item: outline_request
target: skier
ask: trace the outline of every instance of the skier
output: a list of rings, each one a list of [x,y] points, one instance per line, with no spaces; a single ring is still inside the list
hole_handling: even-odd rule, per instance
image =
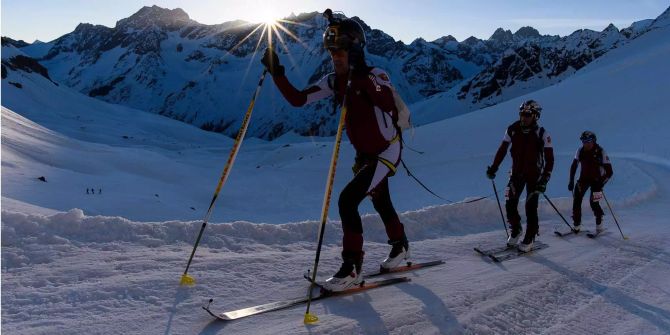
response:
[[[506,244],[511,247],[518,245],[518,251],[527,252],[531,250],[535,237],[539,231],[537,208],[540,193],[544,193],[552,172],[554,163],[553,150],[550,136],[538,123],[542,109],[540,105],[534,100],[527,100],[521,104],[519,114],[520,120],[513,123],[506,130],[502,143],[498,149],[493,162],[486,170],[486,174],[489,179],[494,179],[499,166],[506,154],[507,148],[511,145],[510,152],[512,159],[512,166],[509,181],[506,190],[506,206],[507,219],[511,227],[511,233]],[[525,208],[527,223],[527,229],[522,242],[518,244],[522,232],[521,219],[517,208],[520,196],[525,186],[527,190]]]
[[[340,193],[338,204],[343,232],[342,264],[340,270],[325,282],[325,288],[332,291],[341,291],[362,283],[363,243],[363,229],[358,207],[366,196],[370,196],[374,207],[384,223],[391,250],[388,256],[381,264],[381,271],[396,267],[404,260],[409,260],[409,244],[401,223],[390,198],[388,178],[394,174],[400,161],[401,151],[400,132],[396,123],[398,116],[388,75],[384,70],[366,65],[363,49],[366,41],[363,29],[356,21],[349,19],[336,19],[331,22],[323,34],[324,47],[329,52],[334,70],[315,84],[301,91],[297,90],[288,80],[273,48],[267,48],[261,61],[273,78],[274,82],[288,102],[297,107],[325,98],[334,97],[333,103],[339,105],[343,103],[350,70],[351,85],[346,98],[348,112],[345,119],[346,134],[356,151],[353,178]]]
[[[591,188],[590,204],[596,219],[596,231],[599,233],[603,231],[602,217],[604,213],[598,201],[602,196],[602,191],[604,186],[613,175],[613,171],[611,163],[608,156],[603,148],[596,143],[596,135],[592,132],[587,130],[581,134],[580,139],[583,144],[576,153],[570,169],[570,177],[568,186],[568,190],[573,192],[573,211],[572,215],[575,232],[581,231],[581,205],[583,197],[588,189]],[[581,168],[580,175],[576,185],[573,183],[577,168],[581,162]]]

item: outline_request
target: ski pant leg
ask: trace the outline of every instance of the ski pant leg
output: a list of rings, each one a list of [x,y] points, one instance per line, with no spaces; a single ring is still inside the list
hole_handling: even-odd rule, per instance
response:
[[[340,194],[338,204],[340,217],[341,217],[343,233],[343,255],[347,254],[352,258],[362,253],[363,243],[363,231],[361,218],[358,211],[358,207],[368,194],[368,189],[373,177],[376,165],[376,161],[368,161],[345,187]]]
[[[508,222],[512,227],[519,227],[521,223],[521,218],[517,208],[518,206],[519,198],[524,188],[524,184],[523,181],[511,176],[506,191],[506,197],[505,206]]]
[[[371,193],[372,202],[374,207],[379,214],[384,224],[389,241],[395,241],[403,239],[405,236],[403,223],[401,223],[397,213],[394,208],[391,200],[388,182],[388,178],[384,178]]]
[[[593,192],[602,192],[603,186],[602,188],[602,183],[598,181],[591,183],[591,195],[589,199],[590,201],[590,206],[593,211],[595,217],[597,218],[601,218],[604,214],[604,212],[599,202],[595,201],[593,201]]]
[[[575,186],[573,193],[573,204],[572,215],[573,221],[576,225],[581,224],[581,220],[582,212],[581,207],[582,201],[587,189],[588,189],[588,185],[578,180]]]
[[[533,239],[539,232],[538,204],[540,194],[535,192],[535,189],[537,185],[537,179],[526,180],[527,195],[525,205],[525,210],[527,221],[527,228],[524,240],[528,241],[529,239]]]

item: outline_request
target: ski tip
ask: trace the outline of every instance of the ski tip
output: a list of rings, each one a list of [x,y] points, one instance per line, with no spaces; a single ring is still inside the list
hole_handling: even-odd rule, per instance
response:
[[[195,279],[192,277],[186,274],[183,274],[180,280],[180,286],[191,286],[195,285]]]
[[[318,317],[314,314],[310,313],[305,313],[304,319],[304,323],[307,324],[314,324],[318,322],[319,321]]]

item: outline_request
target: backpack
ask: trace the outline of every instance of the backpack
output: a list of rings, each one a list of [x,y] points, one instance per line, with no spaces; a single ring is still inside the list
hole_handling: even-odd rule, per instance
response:
[[[409,109],[402,98],[397,91],[394,86],[391,86],[391,89],[398,114],[398,119],[396,122],[397,127],[400,131],[412,128],[411,120],[410,118],[411,114]]]
[[[408,129],[412,128],[413,126],[411,122],[411,113],[408,107],[402,98],[393,85],[390,85],[391,90],[398,115],[397,116],[397,120],[394,120],[396,128],[401,132]],[[328,79],[328,84],[330,88],[334,91],[336,90],[335,85],[335,76],[332,72]]]

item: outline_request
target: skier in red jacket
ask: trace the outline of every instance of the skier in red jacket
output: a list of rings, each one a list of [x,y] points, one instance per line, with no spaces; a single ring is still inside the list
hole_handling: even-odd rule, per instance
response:
[[[267,48],[261,61],[272,76],[275,83],[288,102],[297,107],[330,97],[339,105],[343,103],[348,77],[351,70],[351,85],[346,98],[348,111],[345,118],[346,133],[356,152],[355,164],[353,168],[355,175],[342,191],[338,200],[339,213],[342,221],[343,237],[342,264],[340,270],[325,282],[325,288],[332,291],[340,291],[362,283],[363,243],[363,230],[358,206],[368,195],[384,223],[391,248],[390,254],[381,264],[382,270],[392,268],[409,259],[409,245],[403,226],[392,204],[389,191],[388,178],[394,174],[400,161],[401,152],[400,131],[397,126],[398,115],[388,74],[379,68],[367,66],[364,56],[365,34],[360,25],[352,19],[338,19],[329,24],[323,35],[324,46],[329,52],[334,70],[316,83],[301,91],[296,89],[289,81],[276,53],[271,48]]]
[[[570,169],[570,178],[568,186],[568,190],[573,192],[573,216],[574,230],[578,232],[581,230],[581,205],[583,197],[588,189],[591,188],[590,204],[596,219],[596,231],[601,233],[604,229],[602,222],[602,217],[604,213],[598,201],[602,196],[602,191],[604,186],[613,175],[613,171],[611,163],[608,156],[603,148],[596,143],[596,135],[590,131],[584,131],[579,138],[583,144],[576,153]],[[576,185],[573,183],[577,168],[581,163],[581,168],[580,175]]]
[[[499,166],[503,160],[509,146],[512,159],[512,167],[506,193],[506,206],[507,219],[511,227],[511,232],[507,242],[508,246],[518,245],[518,249],[523,252],[531,251],[535,237],[539,231],[538,206],[539,194],[544,193],[552,172],[554,163],[553,149],[550,135],[536,122],[540,117],[542,108],[535,100],[527,100],[520,107],[519,115],[520,119],[508,127],[493,162],[487,169],[486,174],[489,179],[494,179]],[[527,230],[523,239],[522,243],[518,244],[522,231],[521,220],[517,207],[524,188],[528,191],[525,206],[527,222]]]

